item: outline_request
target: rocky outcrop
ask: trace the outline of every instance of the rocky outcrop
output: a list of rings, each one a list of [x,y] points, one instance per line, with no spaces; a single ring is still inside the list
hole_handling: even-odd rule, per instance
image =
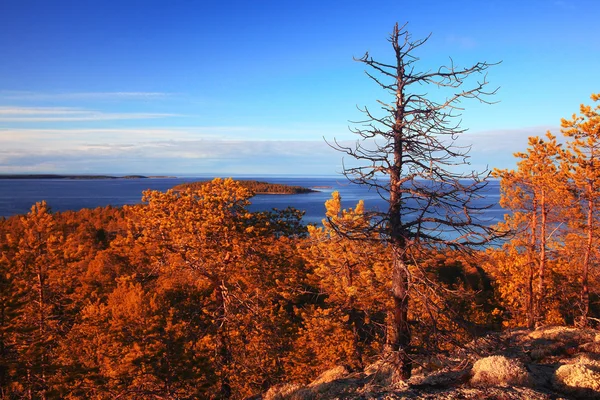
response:
[[[583,355],[578,357],[571,362],[561,365],[554,374],[552,382],[555,388],[562,392],[571,394],[583,398],[589,398],[600,399],[600,360],[591,357],[587,355]]]
[[[600,333],[594,330],[563,327],[545,327],[533,331],[517,330],[490,334],[474,341],[451,356],[436,356],[419,363],[429,367],[418,369],[409,381],[391,386],[390,369],[380,362],[371,365],[362,372],[351,372],[343,367],[337,367],[324,373],[308,385],[286,384],[273,387],[262,398],[266,400],[360,399],[486,399],[491,398],[514,399],[600,399]]]

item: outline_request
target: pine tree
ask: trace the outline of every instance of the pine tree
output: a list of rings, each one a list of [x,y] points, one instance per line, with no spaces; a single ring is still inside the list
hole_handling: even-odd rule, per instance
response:
[[[314,326],[319,330],[327,329],[326,323],[338,324],[337,333],[331,336],[333,340],[331,346],[327,346],[322,339],[323,335],[316,335],[314,352],[319,353],[321,359],[333,364],[344,363],[353,368],[363,368],[374,350],[377,349],[383,332],[378,327],[383,325],[385,310],[389,308],[388,299],[380,295],[386,288],[386,282],[390,272],[390,260],[374,233],[368,231],[370,221],[364,212],[364,205],[361,200],[354,209],[342,209],[340,193],[334,192],[331,199],[326,202],[326,217],[323,221],[323,227],[309,226],[309,238],[303,254],[312,270],[312,277],[319,290],[319,294],[326,297],[327,310],[314,310],[321,314],[320,323]],[[343,356],[331,356],[332,351],[340,353],[342,343],[350,347],[342,352]],[[347,343],[343,339],[344,335],[352,338]],[[315,315],[311,318],[315,323],[319,318]]]
[[[20,333],[17,337],[17,345],[21,370],[23,375],[24,395],[29,398],[38,397],[44,400],[52,389],[52,377],[56,371],[57,363],[52,352],[56,346],[58,332],[62,323],[57,310],[61,300],[61,294],[57,289],[56,280],[57,272],[65,267],[63,248],[64,237],[57,226],[54,218],[45,202],[35,203],[29,213],[21,217],[22,231],[19,237],[11,237],[11,243],[19,248],[13,256],[14,269],[18,275],[22,289],[26,294],[27,302],[24,306],[20,315]]]
[[[564,162],[566,156],[555,136],[548,132],[545,139],[530,136],[527,152],[514,154],[520,160],[517,164],[517,170],[494,170],[494,176],[501,179],[501,206],[513,212],[505,216],[505,221],[501,229],[512,230],[515,236],[504,247],[506,254],[513,257],[512,262],[523,266],[527,272],[516,279],[524,279],[527,296],[526,309],[528,327],[532,328],[544,321],[549,246],[552,238],[557,239],[557,232],[563,225],[565,207],[569,205],[571,197]],[[513,296],[517,293],[508,291],[506,295]],[[534,284],[537,277],[537,286]]]
[[[581,104],[580,109],[580,115],[573,115],[571,119],[562,119],[563,134],[572,140],[567,143],[573,154],[570,163],[572,168],[569,176],[579,196],[577,204],[581,209],[584,216],[583,229],[583,235],[585,242],[581,264],[581,288],[580,299],[581,307],[580,324],[587,327],[590,308],[590,298],[589,277],[591,268],[597,264],[598,230],[597,224],[600,201],[600,104],[593,108],[591,106]],[[600,101],[600,94],[592,94],[591,99],[596,102]],[[581,237],[577,233],[576,237]]]
[[[258,391],[270,382],[274,384],[284,371],[284,353],[288,344],[285,339],[286,329],[292,329],[288,310],[293,302],[289,293],[303,280],[298,258],[294,253],[289,235],[295,235],[296,213],[251,213],[247,209],[252,192],[230,179],[216,179],[193,190],[158,192],[146,192],[144,198],[146,203],[132,212],[128,244],[133,249],[139,248],[141,257],[148,260],[149,266],[160,276],[166,274],[186,274],[204,295],[199,301],[202,312],[210,321],[200,336],[199,347],[212,356],[210,361],[216,378],[215,396],[221,398],[248,396]],[[273,339],[277,332],[281,333],[281,337]]]
[[[416,265],[415,253],[426,247],[463,247],[486,243],[492,231],[477,217],[482,208],[474,203],[483,197],[481,190],[486,186],[479,173],[459,173],[457,166],[466,164],[468,149],[454,145],[455,137],[465,131],[457,122],[461,100],[474,99],[484,102],[487,95],[496,91],[486,92],[487,82],[484,76],[491,64],[482,61],[465,68],[457,67],[451,60],[450,65],[423,72],[417,69],[417,51],[428,39],[412,40],[408,32],[396,24],[389,40],[393,49],[391,62],[376,61],[367,54],[358,60],[369,68],[367,75],[389,96],[389,100],[377,100],[382,110],[380,115],[365,107],[363,111],[366,120],[357,122],[354,132],[361,137],[354,147],[336,143],[332,146],[358,161],[345,169],[345,175],[353,182],[365,185],[377,191],[388,204],[387,210],[378,214],[378,220],[373,226],[386,246],[393,263],[390,280],[393,303],[390,310],[393,320],[389,327],[387,337],[387,357],[395,369],[395,379],[409,379],[412,370],[410,304],[414,289],[410,268]],[[481,80],[472,83],[474,76],[481,76]],[[430,90],[436,92],[425,95]]]

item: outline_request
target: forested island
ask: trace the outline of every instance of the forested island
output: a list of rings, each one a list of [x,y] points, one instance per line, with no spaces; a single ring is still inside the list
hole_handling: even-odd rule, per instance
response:
[[[253,180],[238,180],[238,183],[243,187],[250,190],[253,194],[301,194],[317,192],[317,190],[294,185],[289,185],[265,182]],[[201,181],[181,184],[173,187],[173,190],[178,191],[183,191],[189,189],[196,190],[209,183],[211,181]]]

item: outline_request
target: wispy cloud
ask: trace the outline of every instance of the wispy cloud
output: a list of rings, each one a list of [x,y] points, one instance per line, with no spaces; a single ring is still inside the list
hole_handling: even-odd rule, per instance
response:
[[[62,149],[74,151],[100,149],[112,149],[116,150],[133,147],[158,148],[169,148],[171,153],[180,155],[187,153],[197,155],[206,153],[217,154],[224,149],[231,149],[232,153],[245,154],[256,150],[243,147],[249,143],[254,143],[266,150],[275,150],[274,143],[278,146],[277,151],[285,154],[301,151],[301,147],[296,150],[295,146],[300,143],[314,142],[321,146],[328,147],[322,139],[310,140],[291,139],[297,135],[296,130],[289,134],[282,130],[279,139],[261,139],[247,132],[254,132],[258,127],[239,127],[199,127],[177,128],[154,128],[66,129],[54,129],[0,128],[0,149],[22,149],[33,152],[38,148],[46,150],[51,149]]]
[[[341,171],[343,155],[330,148],[322,139],[307,135],[301,136],[300,131],[282,129],[277,137],[258,139],[254,132],[261,131],[259,127],[230,126],[208,127],[201,126],[181,128],[65,129],[0,129],[0,173],[15,172],[22,166],[24,171],[38,171],[51,170],[70,171],[123,172],[136,171],[142,173],[156,172],[175,173],[248,173],[332,173]],[[558,128],[550,126],[538,126],[507,130],[494,130],[462,134],[456,144],[460,146],[471,146],[471,164],[463,169],[482,171],[489,167],[513,168],[516,162],[511,153],[525,150],[528,136],[544,135],[547,130],[557,132]],[[343,139],[342,144],[351,146],[355,141]],[[343,161],[347,164],[356,162],[347,156]],[[312,138],[300,141],[299,137]]]
[[[87,121],[126,120],[141,119],[165,118],[177,116],[177,114],[163,113],[115,113],[64,107],[6,107],[0,107],[0,122],[16,122],[20,123],[39,122],[64,122]]]
[[[529,136],[538,136],[542,137],[549,131],[560,138],[560,129],[556,126],[544,125],[546,126],[539,126],[525,127],[517,129],[508,129],[488,130],[476,132],[468,132],[461,135],[457,142],[460,145],[471,145],[474,151],[481,153],[502,153],[508,156],[512,157],[512,153],[518,151],[524,151],[527,146]]]
[[[40,170],[52,166],[54,171],[94,170],[98,172],[124,172],[128,171],[149,172],[174,172],[195,173],[202,172],[234,174],[243,171],[247,173],[290,173],[331,171],[331,166],[341,159],[339,154],[330,149],[322,140],[293,141],[279,140],[252,140],[228,139],[214,135],[201,136],[190,132],[161,130],[162,137],[155,131],[144,134],[136,130],[122,130],[119,135],[112,133],[106,136],[93,135],[73,130],[66,136],[58,130],[48,131],[13,130],[9,133],[0,130],[0,173]]]
[[[201,126],[199,127],[167,127],[163,128],[151,127],[119,128],[25,128],[0,128],[0,148],[20,143],[31,147],[56,144],[60,146],[69,146],[75,143],[129,143],[167,141],[174,140],[178,141],[199,140],[242,140],[252,138],[258,141],[266,139],[257,134],[263,131],[260,127],[222,126],[215,127]],[[309,136],[308,134],[302,135],[302,131],[292,130],[278,130],[280,138],[290,139]]]
[[[156,92],[129,92],[125,91],[119,92],[54,92],[56,93],[44,92],[16,91],[0,91],[0,99],[11,100],[46,101],[75,100],[144,100],[163,99],[174,95],[172,93]]]
[[[468,160],[472,169],[476,171],[480,171],[489,170],[493,168],[515,168],[517,160],[513,153],[526,151],[529,136],[543,136],[549,131],[561,139],[560,131],[559,127],[555,126],[546,125],[544,126],[533,126],[514,129],[502,129],[473,132],[468,132],[461,135],[455,143],[459,146],[470,146],[469,156]]]
[[[59,107],[6,107],[0,106],[0,116],[7,115],[11,116],[20,115],[63,115],[84,114],[89,113],[89,111],[74,109],[75,108]]]

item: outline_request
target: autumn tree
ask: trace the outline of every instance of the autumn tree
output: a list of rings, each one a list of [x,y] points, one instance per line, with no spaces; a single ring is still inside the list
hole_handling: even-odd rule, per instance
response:
[[[393,320],[387,334],[388,355],[395,368],[397,378],[405,379],[411,376],[411,322],[409,318],[409,309],[414,290],[411,265],[416,265],[414,253],[418,247],[460,247],[485,243],[490,230],[476,218],[482,208],[477,201],[483,197],[479,192],[486,184],[477,173],[460,173],[458,167],[466,164],[468,149],[453,144],[456,137],[466,130],[459,126],[460,104],[463,100],[473,99],[485,102],[486,96],[496,91],[485,91],[488,84],[485,73],[492,64],[483,61],[464,68],[456,66],[451,59],[449,65],[423,72],[419,71],[417,51],[429,38],[413,40],[408,31],[396,24],[389,39],[393,49],[391,62],[375,61],[368,53],[358,60],[367,66],[366,74],[389,95],[389,100],[379,100],[380,114],[364,107],[365,120],[357,122],[353,132],[360,136],[355,146],[347,146],[336,142],[333,146],[358,161],[358,165],[346,167],[344,173],[353,182],[375,188],[388,204],[387,210],[379,213],[373,227],[380,235],[393,261],[391,276],[392,315]]]
[[[14,259],[19,247],[14,246],[14,236],[19,236],[23,229],[16,216],[9,219],[0,219],[0,392],[4,396],[13,391],[16,386],[20,386],[19,381],[22,377],[17,374],[20,356],[18,337],[22,331],[21,327],[23,308],[28,299],[29,291],[16,276]]]
[[[52,214],[45,203],[37,203],[28,214],[0,221],[0,398],[124,398],[245,398],[263,391],[300,370],[300,357],[294,346],[303,321],[298,310],[314,292],[308,289],[306,266],[299,253],[297,239],[306,235],[306,227],[300,223],[301,212],[291,209],[252,213],[246,209],[251,192],[234,181],[217,179],[193,190],[146,193],[145,204]]]
[[[12,269],[18,277],[20,289],[25,294],[23,307],[20,312],[18,322],[20,326],[15,346],[19,354],[20,374],[24,391],[21,395],[31,398],[47,398],[52,388],[52,379],[58,363],[53,354],[63,320],[59,319],[63,293],[58,290],[58,272],[65,267],[63,250],[64,236],[57,227],[56,222],[45,201],[33,205],[29,213],[20,218],[22,231],[18,237],[9,236],[9,243],[17,248],[12,260]]]
[[[374,233],[368,230],[370,221],[365,213],[363,201],[359,202],[355,208],[342,209],[340,192],[334,192],[331,199],[326,202],[326,216],[321,227],[309,226],[309,237],[303,250],[303,254],[312,270],[311,276],[321,296],[325,296],[326,307],[314,309],[312,315],[306,315],[304,324],[307,328],[305,340],[312,341],[313,361],[321,361],[321,368],[332,367],[337,364],[344,363],[353,368],[364,368],[373,352],[380,344],[379,338],[382,334],[380,327],[384,322],[382,315],[388,307],[388,299],[379,294],[385,290],[390,267],[389,258],[378,241]],[[327,333],[335,330],[336,334]]]
[[[214,304],[205,306],[214,319],[214,349],[216,357],[214,361],[219,379],[219,392],[221,397],[228,398],[232,394],[231,377],[232,352],[229,333],[230,305],[232,300],[229,293],[231,283],[228,278],[244,265],[247,248],[240,234],[244,229],[239,222],[247,213],[245,208],[248,204],[249,191],[229,180],[225,181],[218,180],[200,187],[198,191],[187,190],[183,192],[145,192],[144,200],[148,204],[137,212],[134,232],[150,251],[151,262],[164,270],[176,268],[183,268],[191,270],[211,294]]]
[[[519,159],[516,170],[494,170],[494,176],[500,178],[501,190],[500,205],[513,213],[505,215],[504,228],[515,233],[511,241],[505,244],[504,249],[506,254],[510,259],[508,267],[522,265],[521,270],[511,274],[506,283],[514,279],[520,279],[524,282],[527,295],[526,306],[527,324],[530,329],[544,320],[544,304],[547,300],[546,288],[549,245],[552,238],[558,239],[557,231],[563,226],[565,208],[569,205],[570,194],[565,167],[566,155],[553,134],[547,133],[546,138],[529,137],[529,146],[526,152],[514,154]],[[515,296],[514,287],[506,292],[506,296]],[[521,271],[526,271],[524,277]]]
[[[61,384],[61,398],[95,398],[99,399],[164,397],[173,398],[200,398],[205,396],[216,380],[214,369],[210,367],[209,354],[202,351],[198,343],[199,333],[210,325],[209,316],[203,318],[199,308],[209,302],[199,303],[197,298],[202,298],[202,291],[183,276],[161,278],[153,282],[136,283],[136,276],[124,276],[117,279],[117,286],[109,295],[106,302],[92,301],[79,314],[79,321],[61,342],[63,378]]]
[[[590,308],[590,295],[589,282],[590,268],[597,263],[597,250],[599,233],[597,223],[600,204],[600,104],[595,107],[581,104],[580,109],[580,115],[574,115],[569,119],[562,119],[562,133],[572,140],[567,143],[572,152],[570,178],[577,191],[578,196],[577,204],[582,210],[583,216],[583,235],[576,234],[577,242],[582,235],[585,243],[581,259],[581,291],[580,295],[581,309],[581,324],[587,327]],[[592,94],[591,99],[596,102],[600,101],[600,94]]]
[[[248,396],[275,383],[277,378],[283,371],[282,357],[286,347],[285,338],[290,336],[288,303],[293,287],[302,279],[300,265],[289,236],[293,231],[286,222],[293,223],[294,219],[290,212],[253,214],[247,210],[251,192],[232,179],[216,179],[193,190],[158,192],[146,192],[143,200],[147,202],[132,213],[128,245],[142,246],[140,257],[147,259],[150,267],[160,276],[166,274],[187,274],[204,296],[196,300],[203,317],[210,321],[198,338],[197,351],[209,355],[216,383],[212,390],[216,398],[223,398]]]

